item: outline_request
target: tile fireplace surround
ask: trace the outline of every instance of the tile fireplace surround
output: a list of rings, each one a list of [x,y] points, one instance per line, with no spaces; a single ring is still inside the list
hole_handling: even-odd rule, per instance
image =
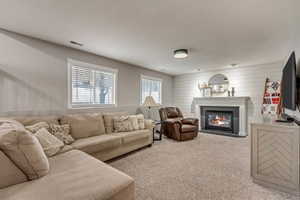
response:
[[[247,114],[248,101],[251,97],[198,97],[193,99],[192,108],[192,112],[195,113],[195,117],[199,118],[199,127],[201,127],[201,122],[200,115],[201,115],[200,111],[201,106],[208,106],[229,107],[238,107],[239,109],[239,136],[247,136],[248,134],[248,119]]]

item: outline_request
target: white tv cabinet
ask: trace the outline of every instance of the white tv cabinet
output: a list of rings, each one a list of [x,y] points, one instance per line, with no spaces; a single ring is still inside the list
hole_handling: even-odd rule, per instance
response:
[[[299,175],[300,167],[300,130],[299,126],[293,123],[290,124],[286,123],[255,123],[251,124],[251,175],[255,183],[299,196],[300,194],[300,173]]]

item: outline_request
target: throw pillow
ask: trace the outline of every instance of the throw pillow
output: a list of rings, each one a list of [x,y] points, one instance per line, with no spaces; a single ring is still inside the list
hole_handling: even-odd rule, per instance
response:
[[[70,134],[70,126],[69,124],[59,125],[54,124],[50,124],[50,128],[49,129],[51,134],[58,138],[58,139],[66,144],[70,144],[74,142],[75,141],[74,139]]]
[[[114,117],[113,120],[114,124],[115,132],[123,132],[132,131],[133,129],[131,122],[132,121],[130,121],[128,116],[122,116],[118,117]]]
[[[37,123],[36,123],[30,126],[25,126],[25,128],[29,131],[33,133],[35,133],[39,130],[43,128],[47,129],[48,131],[49,129],[49,124],[45,122],[39,122]]]
[[[113,119],[114,117],[118,117],[127,115],[127,113],[125,112],[115,112],[111,113],[104,113],[103,115],[105,127],[106,133],[110,133],[114,132],[114,126],[113,126],[114,124]]]
[[[136,115],[131,115],[130,114],[129,119],[132,125],[134,131],[135,130],[139,130],[139,126],[138,119]]]
[[[19,122],[15,120],[11,119],[9,119],[1,118],[0,121],[0,132],[1,130],[3,131],[5,129],[18,129],[25,130],[25,127]]]
[[[64,145],[64,143],[50,133],[44,128],[43,128],[39,130],[34,134],[36,136],[40,143],[44,151],[48,157],[50,157],[54,155],[60,151],[60,150]]]
[[[49,172],[49,162],[47,157],[44,152],[42,147],[38,140],[33,134],[29,132],[24,129],[3,129],[2,130],[0,126],[0,148],[14,163],[16,165],[25,173],[29,180],[33,180],[41,177],[45,175]]]
[[[138,115],[136,115],[138,120],[139,128],[140,129],[145,129],[145,122],[144,115],[140,114]]]

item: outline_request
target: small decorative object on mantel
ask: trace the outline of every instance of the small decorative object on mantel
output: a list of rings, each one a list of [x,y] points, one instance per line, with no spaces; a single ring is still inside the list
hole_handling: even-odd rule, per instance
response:
[[[235,96],[235,88],[233,86],[231,89],[231,96]]]
[[[265,88],[264,93],[262,106],[261,113],[267,115],[276,115],[276,113],[278,106],[280,102],[280,81],[272,81],[268,78],[267,77],[265,84]]]
[[[212,94],[212,88],[207,85],[207,83],[203,82],[201,85],[199,82],[198,87],[199,91],[200,90],[202,98],[203,97],[210,97]]]
[[[229,90],[227,92],[229,98],[231,95],[231,94]]]
[[[205,82],[204,81],[201,85],[199,82],[198,87],[200,89],[208,87],[207,83]]]
[[[204,89],[204,97],[211,97],[212,95],[212,88],[208,87]]]

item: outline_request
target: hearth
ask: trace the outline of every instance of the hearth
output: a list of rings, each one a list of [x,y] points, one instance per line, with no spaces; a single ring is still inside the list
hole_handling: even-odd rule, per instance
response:
[[[239,136],[239,107],[219,106],[200,106],[201,130],[203,132],[218,134],[237,136]]]

